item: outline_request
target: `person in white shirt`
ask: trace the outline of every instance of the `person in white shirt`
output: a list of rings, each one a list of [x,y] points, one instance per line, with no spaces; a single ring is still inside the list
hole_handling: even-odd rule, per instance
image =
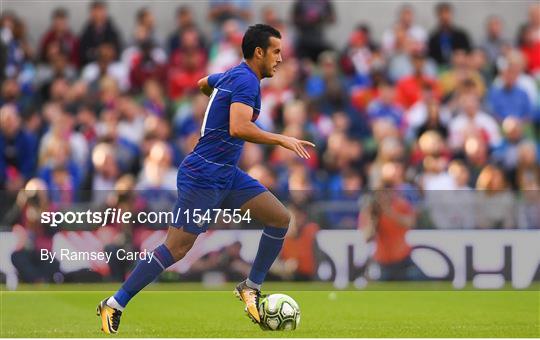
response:
[[[413,45],[415,50],[424,50],[427,37],[427,31],[422,27],[414,23],[414,9],[409,5],[405,5],[399,9],[397,21],[394,26],[383,33],[382,42],[382,46],[385,53],[390,54],[394,52],[396,41],[395,31],[396,33],[396,27],[403,29],[406,33],[410,43]]]
[[[459,100],[460,113],[450,121],[449,130],[449,143],[452,149],[457,150],[462,149],[467,138],[473,136],[479,137],[487,142],[491,147],[495,147],[501,143],[501,137],[498,125],[495,119],[486,113],[480,110],[480,105],[478,95],[473,92],[465,92],[460,95]]]
[[[129,77],[129,71],[123,63],[115,60],[116,58],[116,53],[112,44],[108,43],[103,43],[98,48],[98,54],[97,61],[89,63],[82,69],[81,78],[83,80],[89,84],[96,82],[104,76],[108,76],[114,79],[122,92],[128,90],[130,86]]]

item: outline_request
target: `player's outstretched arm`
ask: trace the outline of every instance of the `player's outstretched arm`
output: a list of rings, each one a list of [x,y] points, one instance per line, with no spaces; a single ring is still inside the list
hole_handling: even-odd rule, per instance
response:
[[[268,132],[261,129],[251,121],[253,113],[253,108],[243,103],[236,102],[231,104],[230,111],[230,135],[237,138],[240,138],[246,141],[259,144],[278,145],[293,151],[301,158],[310,158],[309,154],[305,148],[305,146],[310,146],[315,147],[315,145],[308,141],[296,139],[296,138]]]
[[[209,96],[212,94],[213,88],[209,85],[208,78],[209,78],[208,76],[199,80],[197,84],[201,92],[207,96]]]

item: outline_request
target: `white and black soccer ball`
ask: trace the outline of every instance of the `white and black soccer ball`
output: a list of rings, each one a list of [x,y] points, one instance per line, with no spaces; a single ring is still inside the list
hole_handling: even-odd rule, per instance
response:
[[[281,330],[295,330],[298,326],[300,322],[300,309],[298,304],[294,299],[287,295],[283,294],[272,294],[262,297],[259,303],[259,313],[261,318],[260,327],[264,330],[270,330],[274,331]]]

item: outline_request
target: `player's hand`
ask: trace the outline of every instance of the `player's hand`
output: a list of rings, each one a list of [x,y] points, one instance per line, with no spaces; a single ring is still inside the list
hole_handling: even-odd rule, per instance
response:
[[[280,142],[280,145],[285,148],[291,150],[296,153],[299,157],[307,159],[311,158],[309,154],[305,148],[305,146],[309,146],[316,147],[314,146],[316,145],[311,142],[303,140],[300,140],[293,137],[286,136],[282,136],[282,138]]]

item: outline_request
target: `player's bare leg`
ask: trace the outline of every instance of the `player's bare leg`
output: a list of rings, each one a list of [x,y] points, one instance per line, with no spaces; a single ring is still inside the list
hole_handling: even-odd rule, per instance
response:
[[[250,210],[250,216],[261,222],[266,226],[261,237],[258,252],[248,279],[238,284],[235,290],[235,295],[246,304],[246,311],[251,319],[255,322],[260,322],[260,317],[258,309],[261,285],[266,273],[277,256],[281,248],[285,234],[290,222],[290,214],[283,204],[271,193],[267,191],[253,198],[245,203],[241,208],[244,211]]]
[[[169,227],[165,242],[164,243],[171,253],[175,261],[176,262],[183,258],[192,247],[198,235],[186,232],[182,228]]]
[[[198,235],[193,234],[186,232],[180,228],[170,227],[169,228],[165,242],[154,251],[154,257],[152,261],[148,262],[145,260],[140,262],[123,285],[121,289],[113,296],[103,300],[97,307],[96,313],[101,319],[101,330],[108,334],[114,334],[118,332],[119,325],[123,310],[131,298],[152,281],[164,270],[171,265],[183,258],[192,247]]]

